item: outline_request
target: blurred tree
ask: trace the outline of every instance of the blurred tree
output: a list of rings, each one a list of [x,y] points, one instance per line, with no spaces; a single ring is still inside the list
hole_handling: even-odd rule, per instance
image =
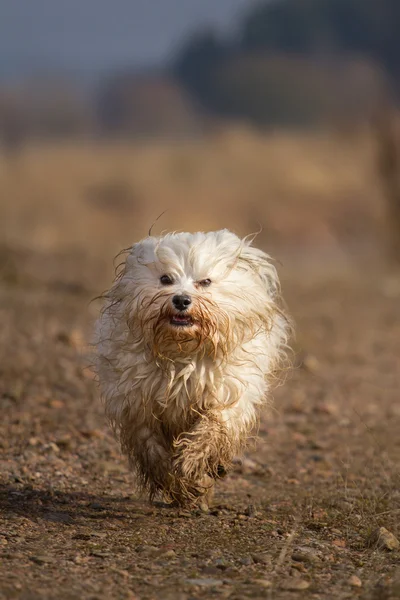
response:
[[[324,64],[329,71],[332,67],[361,56],[365,63],[380,65],[391,75],[394,87],[400,77],[400,0],[265,0],[251,9],[244,15],[237,39],[228,44],[221,40],[214,31],[207,31],[196,35],[183,46],[174,65],[174,72],[186,87],[205,107],[223,115],[245,116],[262,125],[279,112],[287,114],[301,97],[309,102],[309,109],[303,109],[312,116],[313,109],[323,96],[318,88],[317,77],[312,66],[307,67],[303,59]],[[274,65],[270,62],[268,66],[264,59],[278,56],[299,57],[298,71],[284,63]],[[299,120],[309,120],[304,113]],[[321,70],[323,86],[327,84]],[[310,84],[313,78],[315,84],[314,89]],[[303,76],[307,82],[302,84]]]
[[[173,66],[174,74],[194,96],[198,98],[202,105],[208,108],[215,108],[218,102],[213,75],[218,67],[229,53],[228,49],[225,45],[218,37],[213,30],[206,30],[195,35],[186,42],[179,52],[177,59]]]
[[[276,0],[271,3],[263,3],[257,6],[244,19],[241,30],[241,48],[248,50],[265,50],[294,53],[312,52],[315,46],[315,42],[321,39],[322,35],[327,34],[323,16],[322,0]]]
[[[298,56],[250,54],[235,57],[225,62],[215,74],[214,85],[225,114],[234,117],[239,117],[262,126],[311,126],[317,124],[356,122],[362,116],[367,117],[374,109],[387,82],[378,70],[364,61],[356,60],[339,61],[332,64],[306,59]]]
[[[303,54],[328,51],[334,52],[363,53],[382,63],[389,70],[394,73],[400,73],[400,38],[398,31],[400,24],[400,3],[396,0],[276,0],[260,4],[245,16],[241,30],[241,46],[245,49],[272,50],[282,52],[293,52]]]

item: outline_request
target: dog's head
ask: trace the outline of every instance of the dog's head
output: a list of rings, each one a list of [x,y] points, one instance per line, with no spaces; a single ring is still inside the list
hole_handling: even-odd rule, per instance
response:
[[[252,338],[260,329],[269,330],[278,310],[276,300],[279,290],[277,273],[267,254],[251,246],[251,242],[246,239],[242,240],[227,230],[207,233],[171,233],[161,237],[149,237],[134,245],[130,251],[123,270],[110,293],[111,306],[116,304],[124,306],[124,316],[135,341],[143,339],[156,355],[172,358],[178,354],[200,352],[218,355],[228,354],[236,345]]]

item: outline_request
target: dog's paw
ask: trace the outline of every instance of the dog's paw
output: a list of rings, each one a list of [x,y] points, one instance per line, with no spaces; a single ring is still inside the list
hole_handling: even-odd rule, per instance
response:
[[[189,480],[185,478],[177,477],[174,478],[174,484],[168,491],[168,497],[173,502],[178,504],[179,506],[187,508],[199,508],[205,512],[207,511],[213,496],[214,489],[214,479],[205,474],[200,480]]]

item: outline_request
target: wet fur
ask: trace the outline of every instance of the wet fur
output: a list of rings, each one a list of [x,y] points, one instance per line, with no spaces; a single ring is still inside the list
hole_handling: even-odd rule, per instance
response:
[[[131,247],[120,274],[107,294],[104,308],[97,324],[95,365],[108,418],[132,467],[136,471],[138,484],[154,498],[158,495],[182,505],[189,505],[210,495],[215,480],[227,472],[234,456],[243,450],[247,439],[257,420],[260,406],[267,401],[271,382],[285,358],[290,322],[281,307],[277,273],[268,255],[228,231],[207,233],[176,233],[147,238]],[[194,326],[186,328],[172,327],[169,320],[176,313],[171,300],[175,293],[189,293],[193,302],[189,310]],[[174,279],[173,285],[163,286],[159,277],[170,273]],[[205,278],[213,280],[210,287],[202,288],[198,282]]]

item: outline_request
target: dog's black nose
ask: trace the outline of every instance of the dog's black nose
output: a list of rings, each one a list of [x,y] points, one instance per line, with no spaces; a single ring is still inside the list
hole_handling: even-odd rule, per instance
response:
[[[192,301],[190,296],[185,294],[181,294],[183,295],[176,295],[172,298],[172,302],[174,306],[177,310],[182,311],[186,310],[190,305]]]

